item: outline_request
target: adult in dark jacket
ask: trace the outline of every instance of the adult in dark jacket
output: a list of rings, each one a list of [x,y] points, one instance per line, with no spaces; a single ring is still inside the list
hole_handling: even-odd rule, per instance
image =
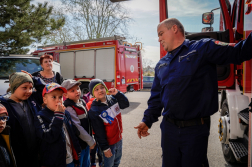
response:
[[[45,54],[40,57],[40,64],[43,70],[41,71],[39,71],[32,73],[32,76],[40,77],[46,84],[53,82],[60,84],[63,82],[63,78],[61,74],[57,72],[52,71],[53,67],[53,57],[50,55]]]
[[[198,41],[185,39],[184,27],[176,18],[169,18],[160,23],[157,28],[159,41],[168,52],[166,56],[159,60],[155,68],[155,77],[151,91],[151,95],[148,101],[148,109],[144,112],[144,116],[141,123],[136,127],[139,138],[149,136],[148,130],[154,122],[158,121],[158,117],[163,116],[163,120],[160,126],[162,134],[161,144],[163,153],[163,167],[169,166],[176,167],[198,167],[202,166],[209,167],[207,156],[208,139],[210,130],[210,116],[217,112],[218,108],[218,84],[217,79],[216,64],[220,65],[224,65],[232,63],[239,64],[252,58],[251,48],[252,44],[252,34],[249,35],[247,39],[238,43],[233,47],[228,44],[212,39],[202,39]]]
[[[10,127],[8,126],[6,126],[6,121],[8,121],[9,117],[8,118],[8,113],[5,107],[1,104],[0,105],[0,166],[3,167],[16,167],[15,157],[14,156],[11,145],[10,140]]]
[[[21,72],[17,72],[10,76],[10,87],[11,93],[4,95],[0,97],[1,104],[4,105],[8,112],[9,117],[9,121],[7,123],[11,128],[10,132],[11,134],[11,142],[13,150],[16,160],[17,166],[26,167],[35,167],[39,166],[38,149],[39,144],[39,140],[36,136],[34,124],[34,118],[40,109],[43,101],[42,98],[42,91],[45,85],[44,81],[36,77],[32,77],[27,74]],[[32,92],[33,85],[37,91]]]

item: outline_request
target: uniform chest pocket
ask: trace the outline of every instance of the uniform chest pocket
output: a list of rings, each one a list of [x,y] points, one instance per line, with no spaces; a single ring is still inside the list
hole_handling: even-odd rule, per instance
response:
[[[179,56],[178,61],[179,67],[178,72],[179,70],[179,76],[183,77],[184,76],[189,76],[193,75],[194,72],[196,67],[197,61],[197,51],[195,50],[192,51],[184,55]]]

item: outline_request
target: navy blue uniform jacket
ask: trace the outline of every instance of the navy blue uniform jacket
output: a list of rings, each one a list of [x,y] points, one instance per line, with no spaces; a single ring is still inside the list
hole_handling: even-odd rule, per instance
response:
[[[224,65],[232,63],[235,64],[240,64],[244,61],[248,60],[252,58],[252,54],[251,50],[252,46],[252,34],[250,34],[246,40],[238,43],[233,47],[222,43],[222,45],[216,43],[219,42],[212,39],[202,39],[198,41],[190,41],[186,39],[182,45],[172,54],[168,52],[157,64],[155,68],[155,77],[151,91],[151,95],[148,101],[148,108],[144,114],[143,120],[150,129],[152,123],[158,121],[158,118],[163,110],[162,116],[168,116],[173,119],[180,120],[188,120],[196,118],[200,118],[210,116],[218,111],[218,84],[217,79],[216,64],[220,65]]]

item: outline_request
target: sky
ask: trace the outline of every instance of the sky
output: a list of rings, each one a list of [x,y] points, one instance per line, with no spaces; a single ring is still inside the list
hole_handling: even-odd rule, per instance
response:
[[[159,0],[132,0],[128,1],[119,2],[128,10],[131,18],[135,20],[128,25],[128,29],[129,35],[137,38],[143,45],[143,49],[142,54],[143,58],[151,60],[153,67],[157,63],[160,58],[159,44],[158,40],[157,31],[157,26],[159,22]],[[201,32],[202,27],[209,27],[209,25],[202,24],[202,14],[205,12],[210,12],[212,9],[220,7],[218,0],[167,0],[168,8],[168,18],[178,18],[185,28],[185,31],[190,32]],[[214,13],[215,20],[213,26],[215,31],[219,31],[219,18],[220,10],[216,10]],[[49,4],[54,6],[60,5],[60,0],[50,0]],[[37,4],[37,2],[43,3],[46,0],[35,0],[31,3]]]

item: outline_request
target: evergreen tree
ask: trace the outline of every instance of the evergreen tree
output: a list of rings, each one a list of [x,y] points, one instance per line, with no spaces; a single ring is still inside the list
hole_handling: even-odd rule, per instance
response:
[[[52,17],[52,13],[53,7],[48,5],[47,1],[44,4],[38,3],[38,7],[30,3],[31,0],[0,0],[0,54],[26,54],[29,50],[28,48],[24,48],[30,45],[34,42],[41,42],[42,37],[48,35],[53,31],[58,29],[65,24],[65,17]]]

